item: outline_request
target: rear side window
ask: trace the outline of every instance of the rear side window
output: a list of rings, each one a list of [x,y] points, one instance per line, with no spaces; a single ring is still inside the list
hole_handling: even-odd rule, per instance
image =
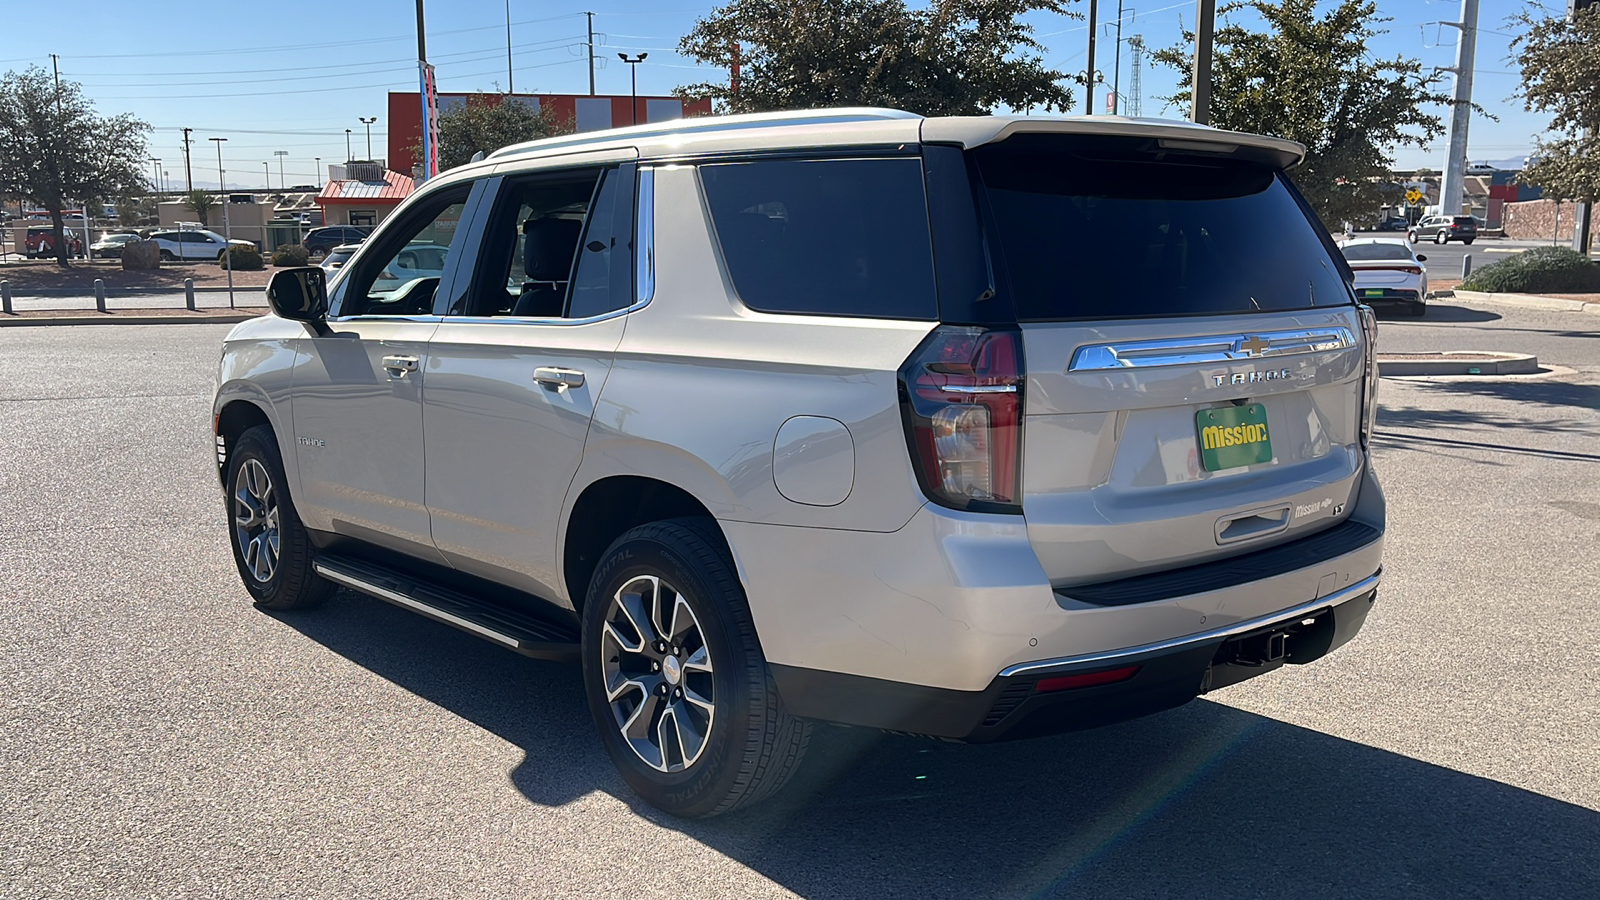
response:
[[[927,320],[937,319],[937,300],[921,161],[914,158],[895,159],[779,160],[702,165],[699,170],[729,273],[740,299],[753,310],[774,313]]]
[[[1021,135],[974,151],[992,213],[991,230],[1004,265],[1019,320],[1087,319],[1219,314],[1300,309],[1353,302],[1324,238],[1273,166],[1246,160],[1165,152],[1148,139],[1045,135]]]

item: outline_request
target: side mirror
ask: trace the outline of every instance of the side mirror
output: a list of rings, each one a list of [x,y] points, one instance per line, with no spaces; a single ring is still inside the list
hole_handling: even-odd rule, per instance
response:
[[[327,316],[328,302],[325,273],[320,267],[308,266],[282,269],[274,273],[266,291],[269,304],[274,314],[287,319],[309,322],[321,321]]]
[[[1428,258],[1427,256],[1418,254],[1420,255],[1415,255],[1415,259],[1420,262],[1426,262]]]

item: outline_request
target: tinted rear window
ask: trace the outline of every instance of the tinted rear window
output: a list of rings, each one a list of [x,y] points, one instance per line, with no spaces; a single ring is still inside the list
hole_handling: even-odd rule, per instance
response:
[[[921,161],[908,159],[781,160],[701,165],[700,173],[729,272],[740,299],[750,308],[766,312],[931,320],[938,316]]]
[[[1163,152],[1148,139],[1020,135],[975,151],[993,217],[993,227],[1019,320],[1169,316],[1287,310],[1352,303],[1349,291],[1323,237],[1272,166],[1247,160]]]
[[[1476,221],[1473,217],[1467,216],[1457,216],[1452,219],[1453,224],[1460,226],[1465,226],[1476,227]]]
[[[1341,248],[1346,260],[1359,261],[1390,260],[1412,260],[1411,252],[1407,247],[1396,244],[1356,244]]]

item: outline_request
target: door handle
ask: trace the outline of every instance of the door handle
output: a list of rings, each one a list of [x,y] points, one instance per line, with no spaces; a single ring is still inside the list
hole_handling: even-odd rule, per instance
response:
[[[407,374],[419,370],[419,358],[410,356],[384,356],[383,361],[384,368],[394,377],[403,377]]]
[[[559,388],[575,388],[583,386],[585,382],[584,373],[576,370],[552,367],[538,367],[534,373],[534,378],[538,383]]]

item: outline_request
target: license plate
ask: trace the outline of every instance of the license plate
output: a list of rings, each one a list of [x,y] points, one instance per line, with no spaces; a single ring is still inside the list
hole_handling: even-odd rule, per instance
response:
[[[1208,471],[1218,471],[1268,462],[1273,458],[1265,408],[1260,403],[1203,410],[1195,414],[1203,467]]]
[[[1363,295],[1367,297],[1382,297],[1386,292],[1382,289],[1363,289]]]

